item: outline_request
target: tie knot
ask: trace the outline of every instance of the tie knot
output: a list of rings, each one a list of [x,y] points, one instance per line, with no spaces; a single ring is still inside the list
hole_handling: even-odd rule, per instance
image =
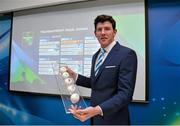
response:
[[[106,51],[104,48],[101,48],[101,52],[103,55]]]

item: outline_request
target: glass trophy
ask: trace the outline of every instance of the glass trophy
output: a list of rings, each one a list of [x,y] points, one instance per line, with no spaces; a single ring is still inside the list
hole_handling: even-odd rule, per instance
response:
[[[56,80],[57,88],[58,86],[59,93],[61,96],[62,101],[64,106],[65,111],[67,114],[70,113],[68,109],[71,108],[71,105],[77,106],[77,107],[82,109],[87,107],[87,106],[82,96],[81,95],[77,85],[75,84],[75,80],[71,77],[70,76],[68,72],[66,72],[66,66],[68,65],[55,63],[53,65],[52,63],[52,68],[54,76]]]

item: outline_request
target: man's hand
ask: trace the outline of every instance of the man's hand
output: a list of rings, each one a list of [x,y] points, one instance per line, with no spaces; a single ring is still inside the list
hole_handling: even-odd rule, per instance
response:
[[[68,74],[69,72],[70,77],[72,77],[75,81],[77,77],[77,73],[76,73],[68,67],[66,67]]]
[[[99,114],[101,114],[101,110],[99,106],[93,107],[91,107],[91,106],[84,109],[78,108],[76,107],[78,106],[71,106],[71,108],[69,110],[74,116],[76,118],[83,122],[90,118],[95,116]]]

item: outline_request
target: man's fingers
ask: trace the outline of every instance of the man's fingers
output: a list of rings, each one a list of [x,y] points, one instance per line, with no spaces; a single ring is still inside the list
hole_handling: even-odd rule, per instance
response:
[[[84,114],[83,115],[81,114],[76,114],[78,113],[75,114],[74,112],[73,117],[81,121],[82,122],[86,121],[86,120],[90,118],[88,116]]]
[[[87,113],[85,109],[79,109],[75,112],[78,114],[82,115],[87,114]]]
[[[75,115],[73,115],[73,117],[79,120],[81,120]]]
[[[72,113],[74,117],[74,118],[78,119],[83,122],[87,120],[89,117],[89,116],[86,109],[81,109],[76,105],[71,105],[71,108],[69,108],[70,113]]]
[[[75,109],[74,110],[78,109],[78,106],[76,105],[71,105],[71,109]]]
[[[70,113],[75,114],[78,108],[77,105],[70,105],[72,106],[68,109],[70,112]]]
[[[88,119],[87,115],[83,115],[77,114],[74,116],[81,121],[83,122],[87,120]]]
[[[67,109],[71,112],[70,113],[74,114],[74,110],[70,109]]]

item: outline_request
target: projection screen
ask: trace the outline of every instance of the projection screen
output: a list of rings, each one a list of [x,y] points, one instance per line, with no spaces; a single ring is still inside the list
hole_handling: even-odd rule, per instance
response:
[[[100,14],[105,14],[112,15],[117,23],[117,31],[116,39],[120,44],[131,48],[136,51],[138,58],[138,64],[137,77],[134,95],[133,96],[133,100],[138,101],[146,101],[146,93],[147,88],[146,81],[146,52],[145,48],[146,44],[145,27],[145,4],[143,0],[140,1],[122,2],[118,0],[102,0],[98,1],[92,1],[68,4],[48,7],[29,10],[26,10],[15,12],[13,18],[12,30],[10,70],[10,91],[17,91],[37,93],[58,95],[59,91],[54,76],[58,72],[53,72],[52,64],[56,63],[61,64],[65,64],[78,73],[86,76],[90,76],[91,62],[92,55],[99,49],[100,45],[94,35],[94,18]],[[82,96],[90,97],[91,90],[83,87],[79,87]]]

